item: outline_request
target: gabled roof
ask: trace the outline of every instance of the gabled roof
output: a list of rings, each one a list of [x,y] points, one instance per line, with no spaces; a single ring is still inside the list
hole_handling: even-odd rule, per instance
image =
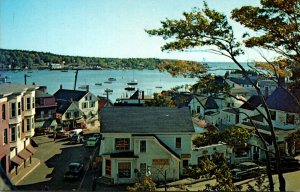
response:
[[[214,99],[215,98],[209,97],[208,97],[204,106],[205,106],[206,109],[218,109],[219,107]]]
[[[77,101],[78,101],[86,95],[87,93],[86,91],[72,90],[63,89],[59,89],[55,94],[54,92],[54,96],[57,100],[60,99],[67,100],[72,101],[70,100]]]
[[[65,100],[57,100],[57,111],[55,112],[63,114],[69,107],[72,103],[71,101]]]
[[[297,97],[299,101],[299,99],[300,94],[296,93],[290,93],[285,89],[281,87],[278,87],[268,98],[266,102],[269,108],[272,109],[288,112],[295,113],[299,113],[300,111],[300,107],[297,101]]]
[[[169,133],[180,132],[178,133],[188,132],[190,133],[194,131],[191,115],[189,109],[186,107],[181,108],[161,107],[108,107],[102,109],[101,116],[101,121],[102,125],[101,129],[103,133],[156,133]]]
[[[253,110],[261,104],[262,104],[262,102],[261,97],[257,96],[258,95],[254,95],[250,97],[247,102],[246,102],[239,107],[241,108],[251,110]]]
[[[233,82],[240,85],[252,85],[250,81],[246,78],[242,78],[230,77],[229,79]],[[251,76],[249,77],[251,81],[255,84],[257,83],[257,77],[255,76]]]

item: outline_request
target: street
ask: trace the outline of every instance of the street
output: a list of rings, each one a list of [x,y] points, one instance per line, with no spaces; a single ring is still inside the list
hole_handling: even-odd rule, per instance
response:
[[[90,156],[96,152],[96,148],[88,148],[83,145],[85,144],[69,144],[67,139],[57,139],[49,138],[47,135],[34,137],[33,139],[38,145],[38,150],[34,156],[36,158],[40,159],[41,164],[19,183],[17,187],[18,190],[36,190],[38,191],[47,189],[50,190],[79,190],[81,191],[92,190],[92,183],[93,177],[96,172],[89,169]],[[74,181],[64,181],[64,174],[67,169],[67,167],[70,162],[79,162],[84,164],[84,176],[80,180]],[[85,140],[92,134],[85,134]]]

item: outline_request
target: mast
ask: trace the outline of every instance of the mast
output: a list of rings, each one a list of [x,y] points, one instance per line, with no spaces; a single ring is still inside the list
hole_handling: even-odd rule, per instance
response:
[[[75,78],[74,87],[74,91],[76,88],[77,79],[78,73],[78,69],[76,69],[75,74]]]

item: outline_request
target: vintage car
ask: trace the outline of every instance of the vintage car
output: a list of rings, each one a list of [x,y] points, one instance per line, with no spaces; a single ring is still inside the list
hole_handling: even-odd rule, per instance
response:
[[[78,179],[82,176],[84,171],[83,168],[83,164],[81,163],[75,162],[73,162],[69,164],[68,167],[67,171],[65,172],[64,177],[67,180],[71,180]]]

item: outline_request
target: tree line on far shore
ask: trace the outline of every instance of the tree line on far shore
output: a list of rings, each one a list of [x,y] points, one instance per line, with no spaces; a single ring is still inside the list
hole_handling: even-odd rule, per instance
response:
[[[9,68],[14,69],[22,69],[26,68],[31,69],[42,68],[46,68],[50,63],[62,64],[66,67],[84,67],[99,68],[108,69],[106,68],[117,69],[119,68],[124,69],[154,69],[165,60],[161,59],[153,58],[108,58],[90,57],[76,56],[60,55],[47,52],[43,52],[20,50],[16,50],[0,49],[0,68],[5,69]]]

